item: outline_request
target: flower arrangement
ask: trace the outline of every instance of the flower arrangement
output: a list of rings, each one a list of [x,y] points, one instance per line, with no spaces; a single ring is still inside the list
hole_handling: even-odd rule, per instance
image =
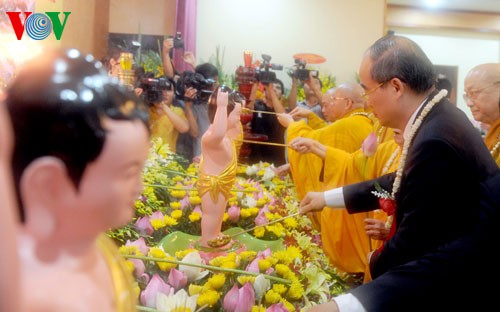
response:
[[[237,179],[224,218],[222,230],[238,227],[245,229],[256,227],[250,233],[255,240],[279,242],[280,248],[265,246],[259,249],[231,251],[210,257],[189,245],[176,250],[172,249],[173,241],[165,244],[165,238],[180,232],[198,236],[201,231],[200,221],[203,216],[201,201],[194,186],[197,176],[198,164],[192,164],[185,169],[179,162],[179,156],[169,151],[167,146],[162,144],[161,140],[153,140],[150,155],[144,170],[144,191],[136,203],[136,217],[129,225],[109,233],[121,246],[120,251],[126,257],[135,274],[142,311],[289,311],[297,311],[328,300],[333,296],[346,290],[346,277],[338,275],[328,262],[319,245],[319,233],[313,230],[308,217],[285,218],[281,221],[266,225],[270,222],[298,211],[297,197],[289,179],[275,177],[272,164],[260,163],[249,166],[239,165]]]

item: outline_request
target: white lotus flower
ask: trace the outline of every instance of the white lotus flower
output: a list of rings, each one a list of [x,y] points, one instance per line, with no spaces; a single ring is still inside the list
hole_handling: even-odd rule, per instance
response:
[[[200,279],[207,275],[210,272],[208,271],[198,267],[186,265],[179,265],[179,266],[178,270],[183,272],[187,275],[188,282],[192,282],[196,280]],[[195,251],[187,254],[182,260],[183,263],[189,263],[193,264],[198,265],[202,264],[202,259],[199,253]]]
[[[174,294],[173,288],[168,296],[162,293],[158,293],[156,303],[156,309],[162,311],[196,311],[196,302],[199,295],[189,296],[187,292],[183,289],[179,290],[178,292]]]
[[[255,296],[257,301],[260,302],[263,296],[270,288],[270,281],[261,274],[259,274],[255,279],[254,284],[253,282],[253,287],[255,291]]]

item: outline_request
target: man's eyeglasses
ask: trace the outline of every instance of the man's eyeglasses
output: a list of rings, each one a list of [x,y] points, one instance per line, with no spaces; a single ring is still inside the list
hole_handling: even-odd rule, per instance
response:
[[[498,83],[500,83],[500,81],[496,81],[496,82],[491,83],[481,88],[475,90],[469,91],[464,92],[463,97],[464,101],[467,103],[468,101],[472,101],[476,100],[479,95],[485,90],[490,87]]]
[[[388,80],[380,83],[375,87],[365,92],[362,96],[365,100],[368,100],[369,96],[372,94],[386,83],[388,82]]]

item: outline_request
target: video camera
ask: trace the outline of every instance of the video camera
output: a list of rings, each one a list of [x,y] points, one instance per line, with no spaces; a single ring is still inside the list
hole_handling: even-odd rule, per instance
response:
[[[299,79],[300,81],[304,81],[308,79],[309,79],[309,73],[312,72],[313,76],[317,78],[319,74],[318,72],[319,71],[306,69],[306,65],[307,65],[306,61],[302,59],[295,59],[295,64],[288,72],[289,76]]]
[[[158,103],[162,101],[163,97],[162,90],[172,90],[172,82],[168,79],[164,77],[154,78],[150,77],[140,78],[140,86],[143,90],[141,96],[145,102],[149,105],[153,105],[154,103]]]
[[[176,84],[175,93],[178,98],[184,99],[185,90],[191,87],[197,90],[197,93],[194,99],[193,104],[200,104],[207,101],[213,92],[213,87],[216,82],[214,79],[209,79],[205,78],[202,74],[190,71],[184,71],[179,79]]]
[[[274,82],[276,79],[276,73],[271,71],[270,70],[270,69],[275,70],[282,70],[284,66],[277,64],[270,64],[271,56],[262,53],[262,57],[263,61],[259,68],[256,69],[256,78],[258,82],[259,80],[262,84],[267,85],[270,83]]]

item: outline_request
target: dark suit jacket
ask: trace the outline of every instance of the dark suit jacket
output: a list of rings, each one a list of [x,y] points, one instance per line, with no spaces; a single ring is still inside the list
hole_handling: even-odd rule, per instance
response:
[[[443,99],[440,103],[436,104],[424,120],[416,134],[409,149],[399,191],[396,195],[397,207],[395,217],[396,231],[393,237],[385,242],[383,248],[372,256],[370,263],[371,275],[375,278],[390,269],[416,259],[439,246],[446,244],[470,230],[471,224],[479,218],[480,183],[499,170],[488,151],[480,135],[462,111],[451,104],[447,99]],[[378,207],[378,198],[371,193],[374,189],[374,182],[378,181],[385,189],[391,192],[395,174],[344,187],[344,196],[349,213],[363,212]],[[429,100],[433,98],[434,94],[430,94]]]
[[[500,278],[497,253],[500,237],[498,226],[500,219],[500,172],[482,185],[479,209],[479,219],[470,221],[470,231],[464,235],[426,254],[418,259],[391,269],[375,279],[352,290],[352,294],[359,300],[368,311],[382,311],[386,312],[397,311],[490,311],[498,309],[498,282]]]

